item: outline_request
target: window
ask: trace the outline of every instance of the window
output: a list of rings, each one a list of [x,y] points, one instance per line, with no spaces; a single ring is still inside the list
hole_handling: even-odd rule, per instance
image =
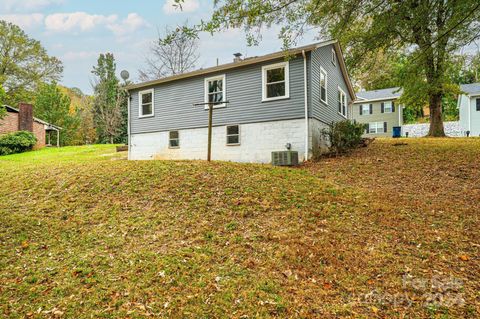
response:
[[[320,68],[320,97],[321,101],[327,103],[327,72],[322,68]]]
[[[154,115],[154,101],[153,97],[154,89],[149,89],[151,90],[147,90],[139,92],[139,117],[149,117]]]
[[[368,133],[373,134],[384,133],[386,132],[385,127],[386,129],[386,123],[384,122],[371,122],[373,123],[369,123]]]
[[[346,117],[347,115],[347,98],[345,93],[342,89],[338,88],[338,111],[342,116]]]
[[[233,125],[231,126],[227,126],[226,129],[226,135],[227,139],[226,144],[229,145],[239,145],[240,143],[239,125]]]
[[[371,104],[361,104],[360,106],[361,110],[360,115],[365,115],[372,114],[371,111],[372,111],[370,105]]]
[[[480,98],[477,98],[476,101],[476,111],[480,111]]]
[[[262,100],[266,101],[285,98],[289,98],[289,66],[288,62],[284,62],[275,64],[262,67]]]
[[[392,113],[393,111],[392,102],[390,101],[388,102],[384,102],[384,113]]]
[[[179,131],[170,131],[169,134],[169,148],[178,148],[180,147],[179,142]]]
[[[336,65],[336,59],[337,61],[335,49],[333,48],[332,47],[331,61],[333,65]]]
[[[225,75],[221,75],[219,76],[211,77],[205,79],[205,103],[214,103],[213,106],[214,108],[223,107],[227,105],[224,103],[226,99],[226,86]],[[208,105],[206,105],[205,108],[208,109]]]

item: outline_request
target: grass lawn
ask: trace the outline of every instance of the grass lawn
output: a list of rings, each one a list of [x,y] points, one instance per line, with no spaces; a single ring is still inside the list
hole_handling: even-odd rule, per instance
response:
[[[480,314],[480,139],[407,139],[407,145],[394,146],[394,139],[377,140],[369,148],[357,150],[352,156],[310,163],[300,168],[278,168],[262,165],[193,161],[127,161],[110,146],[67,147],[0,157],[0,318],[252,318],[262,317],[303,318],[478,318]]]

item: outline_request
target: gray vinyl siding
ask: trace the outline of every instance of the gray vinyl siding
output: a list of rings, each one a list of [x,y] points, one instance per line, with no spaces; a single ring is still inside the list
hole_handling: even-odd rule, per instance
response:
[[[388,101],[394,101],[395,100],[382,100],[384,101],[368,102],[364,104],[372,104],[372,114],[364,114],[360,115],[360,108],[363,103],[356,103],[352,105],[351,112],[351,119],[357,122],[362,123],[383,122],[387,122],[387,132],[374,134],[375,133],[368,133],[364,136],[392,136],[393,126],[401,126],[399,119],[399,112],[401,112],[401,108],[397,102],[395,101],[395,112],[389,113],[381,113],[381,103]]]
[[[286,99],[262,102],[262,66],[282,62],[282,59],[237,68],[218,73],[207,74],[165,83],[154,86],[154,117],[139,118],[139,109],[138,92],[153,88],[147,87],[131,91],[131,134],[174,130],[201,127],[206,127],[208,122],[208,111],[202,106],[193,107],[193,103],[204,103],[204,79],[210,77],[225,74],[226,80],[226,98],[229,102],[225,108],[214,109],[213,126],[221,125],[251,123],[280,120],[304,118],[304,102],[303,59],[301,55],[289,60],[289,79],[290,97]]]
[[[351,102],[352,98],[349,93],[346,81],[341,71],[338,59],[339,55],[337,53],[337,61],[335,65],[331,62],[331,52],[333,45],[322,47],[312,52],[311,63],[311,71],[312,75],[311,84],[311,101],[312,117],[327,124],[336,121],[344,120],[346,118],[338,113],[338,86],[344,91],[347,96],[347,118],[348,116],[348,106]],[[320,99],[320,66],[327,72],[327,105],[322,101]]]

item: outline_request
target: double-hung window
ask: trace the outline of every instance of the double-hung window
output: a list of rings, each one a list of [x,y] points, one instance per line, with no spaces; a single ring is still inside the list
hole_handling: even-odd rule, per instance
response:
[[[370,110],[371,112],[370,104],[363,104],[359,107],[361,107],[361,113],[359,114],[363,115],[367,115],[371,114]]]
[[[372,134],[385,133],[385,129],[386,123],[384,122],[370,122],[369,125],[368,133]]]
[[[282,62],[274,64],[265,66],[262,67],[262,100],[266,101],[287,98],[289,97],[289,62]]]
[[[347,117],[347,97],[345,92],[340,88],[338,88],[338,113],[345,117]]]
[[[476,98],[476,111],[480,111],[480,98]]]
[[[170,131],[169,134],[169,148],[178,148],[180,147],[179,142],[179,131]]]
[[[320,97],[321,101],[327,103],[327,72],[322,68],[320,68]]]
[[[390,101],[386,102],[384,102],[384,113],[392,113],[393,111],[393,109],[392,102]]]
[[[139,94],[139,117],[147,117],[154,116],[154,91],[155,90],[151,89],[150,90],[140,91]]]
[[[226,144],[229,145],[239,145],[240,143],[240,136],[239,125],[231,125],[226,127]]]
[[[226,86],[225,75],[218,76],[212,77],[205,79],[205,103],[212,103],[214,108],[223,107],[227,105],[224,103],[226,100]],[[208,109],[208,105],[206,105],[205,108]]]

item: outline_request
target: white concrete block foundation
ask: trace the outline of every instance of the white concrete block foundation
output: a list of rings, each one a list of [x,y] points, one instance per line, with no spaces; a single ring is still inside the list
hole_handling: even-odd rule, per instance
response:
[[[245,124],[240,124],[240,145],[230,146],[226,144],[226,126],[213,127],[212,144],[212,160],[267,163],[271,163],[271,152],[286,150],[285,145],[290,142],[293,150],[298,152],[300,161],[304,161],[305,143],[305,119],[290,120]],[[208,132],[206,128],[179,130],[180,147],[175,149],[169,148],[169,132],[163,132],[132,134],[129,154],[129,158],[133,160],[164,159],[198,159],[207,160],[207,142]]]

